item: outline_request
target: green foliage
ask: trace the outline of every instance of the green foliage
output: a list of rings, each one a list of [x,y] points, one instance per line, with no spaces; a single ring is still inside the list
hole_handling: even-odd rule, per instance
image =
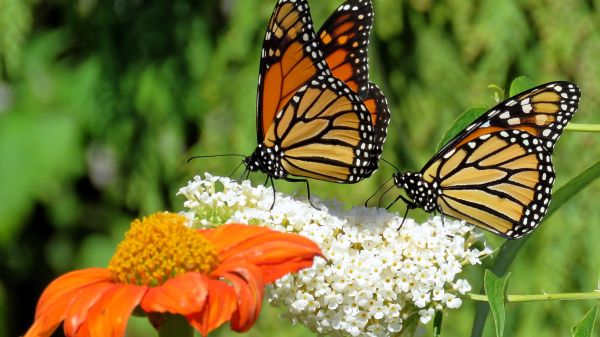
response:
[[[509,91],[509,97],[512,97],[522,92],[530,89],[536,86],[534,82],[530,79],[524,76],[520,76],[513,80],[511,83]]]
[[[578,324],[573,327],[571,331],[573,337],[588,337],[593,336],[593,331],[599,305],[597,305],[590,309],[586,314],[582,320]]]
[[[505,311],[506,289],[507,288],[509,273],[505,276],[501,277],[496,276],[493,272],[488,269],[486,269],[484,276],[484,287],[488,300],[489,306],[491,310],[495,325],[496,336],[500,337],[504,336],[505,320],[506,315]]]
[[[482,115],[489,109],[485,108],[473,108],[466,111],[462,114],[453,122],[451,126],[448,130],[444,135],[442,139],[438,144],[435,151],[440,151],[448,142],[456,136],[470,124]]]
[[[249,154],[255,146],[255,98],[260,46],[275,0],[213,1],[58,1],[0,0],[0,276],[0,307],[5,321],[0,321],[0,335],[21,335],[31,322],[37,296],[56,275],[79,266],[102,266],[108,259],[132,218],[159,210],[182,210],[176,191],[195,174],[206,171],[228,176],[240,160],[221,158],[185,163],[189,156],[227,153]],[[419,1],[375,0],[375,25],[369,52],[372,79],[381,86],[390,103],[392,122],[383,156],[403,169],[417,170],[435,153],[436,145],[444,143],[481,112],[468,109],[497,103],[487,86],[494,83],[504,88],[514,76],[525,75],[533,81],[520,86],[526,87],[552,80],[571,79],[581,86],[583,98],[576,122],[598,122],[600,79],[600,16],[597,2],[548,1]],[[600,256],[597,197],[600,185],[587,178],[565,184],[598,160],[600,140],[595,134],[567,133],[560,139],[554,154],[558,186],[574,186],[554,191],[553,210],[558,210],[515,251],[503,246],[497,256],[506,256],[505,264],[521,251],[511,268],[511,287],[518,293],[577,291],[593,287]],[[517,336],[550,335],[566,330],[587,308],[581,303],[514,308],[506,316],[505,335]],[[393,171],[385,165],[371,179],[356,185],[311,184],[314,195],[338,199],[350,205],[360,205]],[[267,309],[253,335],[281,334],[308,335],[307,330],[277,319],[277,310]],[[460,310],[450,313],[444,326],[446,336],[467,336],[475,309],[467,301]],[[317,28],[341,1],[310,1]],[[140,319],[129,325],[131,336],[148,335],[147,322]],[[303,186],[277,182],[277,189],[303,193]],[[468,279],[475,284],[483,277],[474,270]],[[486,233],[489,242],[499,245],[503,241]],[[495,335],[490,323],[483,332],[486,337]],[[264,177],[255,175],[256,183],[263,183]],[[224,327],[217,335],[230,335]],[[406,334],[417,329],[414,323]],[[461,111],[471,111],[458,118]]]
[[[8,74],[14,74],[20,66],[20,61],[22,54],[22,47],[31,28],[32,22],[31,1],[27,0],[0,0],[0,32],[0,65],[5,66],[0,68],[0,75],[3,69]]]
[[[442,330],[443,316],[443,312],[441,311],[436,311],[433,321],[433,337],[439,337],[442,335],[441,330]]]

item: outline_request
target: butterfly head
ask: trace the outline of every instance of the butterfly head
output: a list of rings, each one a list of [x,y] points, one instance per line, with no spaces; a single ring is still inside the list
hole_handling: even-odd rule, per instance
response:
[[[281,159],[282,153],[278,146],[272,147],[268,147],[260,143],[253,153],[249,156],[245,158],[243,162],[249,171],[255,172],[256,171],[260,171],[274,178],[285,178],[286,174],[281,164]]]
[[[400,188],[405,190],[409,198],[412,199],[416,206],[422,208],[428,212],[434,211],[437,207],[436,199],[440,193],[437,182],[430,183],[424,180],[421,173],[404,173],[398,172],[393,175],[395,185]]]

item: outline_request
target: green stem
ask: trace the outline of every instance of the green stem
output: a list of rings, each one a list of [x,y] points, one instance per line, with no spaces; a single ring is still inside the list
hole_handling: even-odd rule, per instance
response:
[[[553,301],[557,300],[561,301],[568,300],[594,300],[592,299],[600,300],[600,291],[593,291],[595,292],[579,293],[567,293],[547,294],[525,295],[507,295],[507,302],[524,302],[547,301]],[[482,294],[475,294],[470,293],[460,296],[460,297],[464,299],[469,299],[475,301],[488,302],[487,296]]]
[[[600,132],[600,124],[583,124],[571,123],[566,126],[565,130],[567,131],[580,132]]]
[[[164,319],[160,324],[158,331],[159,333],[159,337],[194,337],[194,330],[184,317],[177,315],[166,315]]]

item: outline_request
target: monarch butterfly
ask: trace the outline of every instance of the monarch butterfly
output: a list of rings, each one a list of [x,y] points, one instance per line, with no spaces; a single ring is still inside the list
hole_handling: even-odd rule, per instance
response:
[[[317,39],[306,0],[279,0],[270,19],[262,48],[257,97],[257,134],[258,146],[252,154],[243,161],[248,171],[263,171],[272,182],[272,178],[308,182],[290,176],[304,177],[340,183],[355,183],[369,176],[378,166],[378,161],[386,136],[389,114],[385,98],[377,87],[368,81],[367,56],[368,33],[372,20],[372,7],[369,0],[350,0],[343,4],[326,22],[320,32],[321,40]]]
[[[409,209],[419,207],[428,212],[437,211],[461,219],[509,239],[518,239],[536,228],[546,213],[551,199],[551,191],[555,176],[551,157],[555,143],[577,110],[580,97],[579,88],[571,82],[558,81],[544,84],[521,93],[497,105],[467,127],[444,146],[423,168],[419,173],[397,173],[393,175],[395,186],[405,190],[411,201],[399,195],[407,204]]]

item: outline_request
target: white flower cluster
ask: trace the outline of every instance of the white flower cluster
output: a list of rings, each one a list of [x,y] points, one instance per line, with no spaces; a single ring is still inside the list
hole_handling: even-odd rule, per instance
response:
[[[471,287],[465,279],[456,279],[464,265],[479,264],[481,257],[491,253],[488,247],[479,250],[472,247],[479,237],[473,231],[473,226],[446,218],[443,224],[441,217],[436,216],[421,224],[407,218],[401,227],[402,218],[383,209],[356,207],[346,211],[337,206],[330,209],[313,199],[321,210],[315,209],[306,201],[299,201],[277,192],[275,207],[269,211],[273,200],[272,189],[263,186],[253,187],[246,181],[240,184],[227,178],[216,177],[206,174],[205,178],[197,177],[178,192],[187,198],[184,205],[189,211],[188,215],[197,225],[210,226],[231,222],[265,225],[273,229],[300,234],[313,240],[320,246],[326,259],[317,258],[312,267],[284,277],[274,283],[269,289],[268,298],[273,305],[285,305],[292,321],[302,323],[317,333],[335,336],[389,336],[398,334],[408,320],[419,318],[423,324],[431,320],[436,310],[461,307],[461,299],[456,296],[470,291]]]

